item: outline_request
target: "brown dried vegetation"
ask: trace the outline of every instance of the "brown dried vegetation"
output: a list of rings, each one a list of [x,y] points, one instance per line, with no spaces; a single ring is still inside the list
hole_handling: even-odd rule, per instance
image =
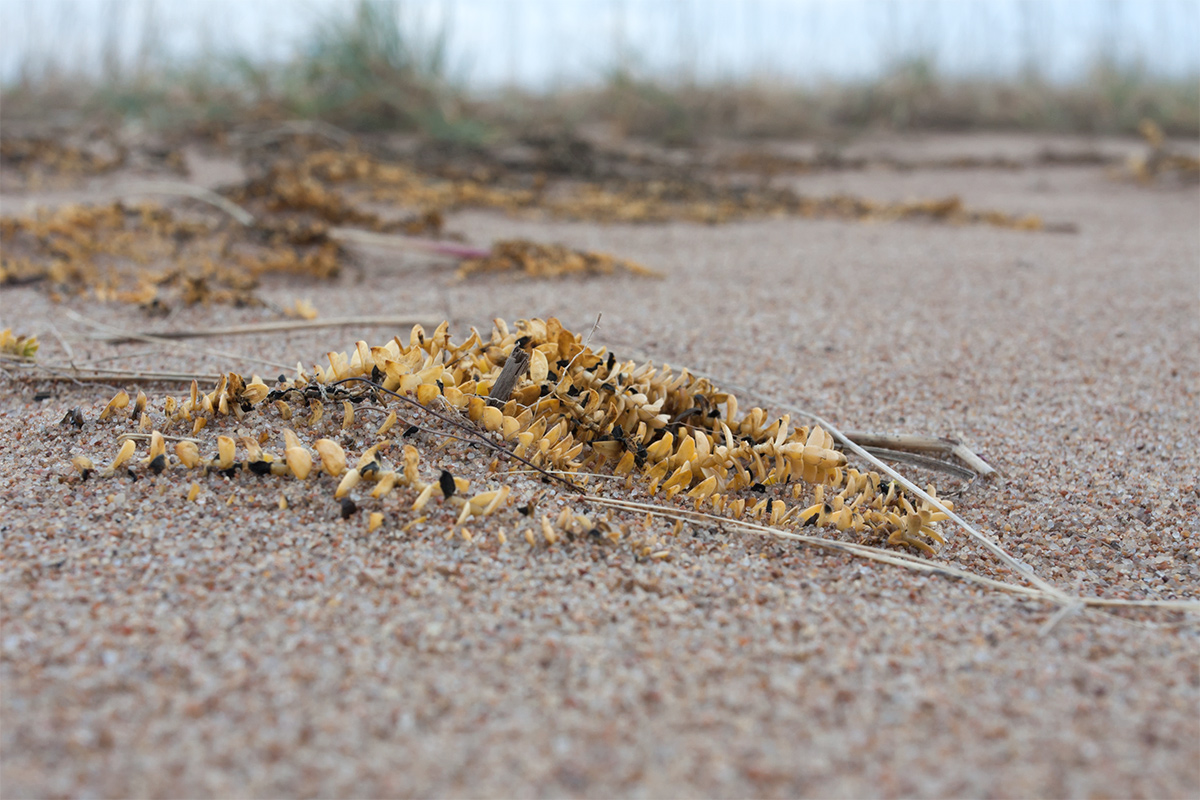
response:
[[[282,456],[265,450],[269,438],[216,436],[216,455],[203,459],[197,446],[182,440],[175,448],[176,461],[151,453],[146,464],[175,468],[308,478],[315,459],[337,484],[333,499],[349,498],[362,485],[373,485],[366,503],[393,517],[402,509],[383,501],[394,489],[406,488],[413,496],[402,503],[415,516],[437,495],[461,508],[456,524],[504,509],[510,490],[504,486],[462,499],[469,486],[421,476],[419,449],[382,438],[389,421],[355,462],[335,440],[318,438],[307,448],[293,428],[308,410],[308,426],[316,433],[324,415],[311,412],[341,403],[343,431],[356,425],[353,406],[366,401],[391,412],[429,413],[464,427],[503,452],[500,463],[515,460],[586,494],[591,476],[600,470],[647,494],[734,519],[753,519],[783,530],[819,525],[868,542],[902,545],[932,554],[945,513],[873,472],[858,472],[820,426],[793,426],[788,415],[771,419],[761,407],[740,412],[736,398],[684,370],[620,360],[603,348],[594,350],[553,318],[518,321],[513,331],[500,319],[487,339],[475,331],[464,343],[453,343],[443,322],[431,335],[416,325],[405,342],[398,337],[378,347],[359,341],[351,353],[329,352],[329,367],[314,366],[270,388],[260,380],[229,373],[207,394],[193,382],[189,396],[147,403],[139,397],[142,413],[102,415],[153,431],[150,449],[164,434],[211,435],[253,414],[278,416]],[[503,404],[488,404],[489,393],[507,361],[517,349],[527,353],[530,364]],[[585,529],[619,542],[621,530],[568,517],[556,529],[568,534]],[[638,554],[653,557],[662,543],[638,540]],[[105,475],[130,461],[134,452],[126,445]],[[553,544],[555,528],[545,519],[542,540]],[[108,407],[121,410],[131,403],[123,392]],[[78,469],[93,472],[90,459]]]

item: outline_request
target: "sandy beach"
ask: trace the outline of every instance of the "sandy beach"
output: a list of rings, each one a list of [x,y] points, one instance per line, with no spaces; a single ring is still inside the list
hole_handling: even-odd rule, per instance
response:
[[[119,428],[95,420],[117,387],[17,379],[9,373],[0,396],[0,789],[5,797],[279,796],[666,797],[1197,797],[1200,788],[1200,614],[1072,609],[1050,626],[1059,606],[718,526],[624,518],[640,535],[660,537],[671,557],[652,561],[584,538],[529,547],[517,506],[539,496],[542,509],[596,512],[527,474],[510,476],[512,507],[474,525],[475,541],[445,537],[455,514],[439,505],[421,525],[368,532],[364,513],[342,520],[329,475],[300,486],[247,474],[78,480],[71,458],[112,459]],[[851,193],[886,201],[959,195],[966,205],[1075,224],[1077,233],[1029,232],[977,225],[774,218],[720,224],[600,225],[469,211],[449,215],[446,225],[477,245],[514,236],[615,253],[665,273],[661,281],[626,275],[533,282],[496,275],[455,283],[450,268],[411,256],[364,251],[361,264],[328,283],[270,277],[259,293],[281,307],[309,297],[322,317],[390,315],[450,324],[457,339],[500,319],[556,317],[576,332],[613,352],[696,369],[818,413],[844,429],[958,437],[1003,473],[955,496],[956,510],[1043,578],[1071,594],[1137,600],[1200,600],[1200,193],[1192,187],[1116,181],[1105,166],[1071,164],[1012,169],[865,169],[787,178],[803,194]],[[269,366],[197,351],[198,346],[285,364],[325,362],[325,353],[408,333],[381,327],[207,339],[172,352],[150,344],[98,344],[82,317],[126,329],[227,326],[271,317],[266,309],[192,306],[155,321],[128,305],[51,299],[41,287],[0,287],[0,327],[39,335],[41,362],[103,358],[130,368],[275,374]],[[915,159],[932,151],[1019,158],[1048,146],[1037,136],[937,136],[872,144]],[[491,485],[487,450],[421,435],[422,462]],[[937,560],[992,577],[1013,577],[977,544],[949,525]],[[113,195],[115,178],[69,190],[1,197],[5,216],[39,203]],[[918,482],[954,492],[961,480],[902,466]],[[88,420],[80,429],[59,422],[76,405]],[[1112,140],[1100,146],[1118,154],[1138,144]],[[147,386],[152,401],[183,387]],[[1095,146],[1057,136],[1056,148]],[[271,424],[246,418],[254,435]]]

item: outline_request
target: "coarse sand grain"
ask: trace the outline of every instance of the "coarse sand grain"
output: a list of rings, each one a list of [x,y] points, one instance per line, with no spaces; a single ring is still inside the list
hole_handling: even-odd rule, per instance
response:
[[[670,541],[671,558],[651,561],[583,539],[530,548],[518,532],[531,525],[512,508],[473,525],[475,541],[445,537],[454,515],[440,506],[405,533],[396,522],[368,534],[365,513],[341,519],[329,475],[300,485],[246,475],[198,477],[195,502],[179,476],[77,480],[70,459],[81,454],[106,463],[117,451],[114,429],[92,423],[116,388],[5,379],[0,404],[0,785],[4,796],[1031,796],[1194,797],[1200,794],[1200,635],[1196,616],[1156,611],[1071,613],[1046,630],[1057,608],[971,585],[705,525],[651,522],[651,533]],[[610,252],[666,273],[660,282],[624,275],[541,283],[496,276],[454,283],[451,268],[378,252],[330,284],[269,279],[261,294],[281,307],[309,297],[324,317],[406,315],[487,331],[493,318],[554,317],[585,335],[602,312],[592,344],[708,372],[811,410],[848,429],[958,436],[1004,473],[956,497],[956,509],[1044,578],[1071,593],[1130,599],[1200,599],[1200,197],[1194,188],[1147,187],[1114,181],[1101,166],[1001,170],[822,173],[793,180],[807,194],[848,191],[882,199],[959,194],[967,204],[1078,224],[1078,234],[1030,233],[983,227],[772,219],[724,225],[602,226],[463,212],[446,221],[478,244],[515,236]],[[274,371],[187,348],[86,343],[90,330],[67,310],[125,328],[225,326],[264,319],[263,309],[184,307],[164,324],[125,306],[52,301],[37,287],[0,288],[0,326],[39,335],[43,362],[65,361],[60,335],[78,361],[113,357],[130,369]],[[361,339],[380,344],[399,331],[371,328],[209,339],[199,345],[285,363],[316,363]],[[487,481],[488,452],[430,438],[420,443],[428,466]],[[940,559],[990,576],[999,567],[979,546],[949,527]],[[579,505],[532,475],[507,477],[516,504],[537,496],[548,514]],[[955,479],[906,468],[915,478],[953,490]],[[76,405],[89,421],[81,430],[58,422]],[[956,138],[955,151],[972,153],[972,137]],[[8,214],[29,198],[4,197]]]

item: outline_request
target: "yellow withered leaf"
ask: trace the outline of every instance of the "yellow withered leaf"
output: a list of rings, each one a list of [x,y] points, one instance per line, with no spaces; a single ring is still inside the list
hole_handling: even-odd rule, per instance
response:
[[[350,492],[361,480],[361,474],[357,468],[345,472],[335,492],[335,499],[340,499]]]
[[[422,405],[427,405],[439,396],[440,392],[436,384],[423,383],[416,387],[416,401]]]
[[[105,420],[119,409],[123,409],[127,407],[129,403],[129,395],[125,390],[120,390],[108,403],[101,413],[98,419],[101,421]]]
[[[218,455],[217,466],[221,469],[229,469],[233,465],[235,457],[236,445],[234,440],[227,436],[219,436],[217,441],[218,449]]]
[[[123,444],[118,453],[110,465],[110,470],[115,470],[128,461],[135,453],[136,446],[133,440],[127,439]]]
[[[301,480],[305,480],[311,472],[313,462],[311,454],[305,449],[297,445],[285,448],[285,461],[289,469],[294,476]]]
[[[488,406],[483,410],[481,420],[486,431],[493,432],[502,430],[504,417],[501,409],[492,406]]]
[[[346,457],[343,448],[336,442],[326,438],[322,438],[313,443],[322,463],[322,469],[328,474],[334,477],[340,477],[346,468]]]
[[[383,523],[384,515],[380,512],[373,512],[369,515],[367,528],[368,532],[372,532],[380,528]]]
[[[184,467],[188,469],[196,468],[200,462],[200,456],[198,447],[195,442],[184,440],[176,443],[174,450],[176,456]]]

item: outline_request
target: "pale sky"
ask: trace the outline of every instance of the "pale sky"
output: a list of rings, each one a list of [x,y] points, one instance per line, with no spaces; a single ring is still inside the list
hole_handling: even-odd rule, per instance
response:
[[[1055,80],[1069,80],[1083,75],[1098,53],[1106,51],[1122,61],[1139,61],[1155,73],[1178,76],[1200,75],[1200,3],[1195,0],[407,0],[396,7],[414,31],[447,31],[451,66],[474,86],[484,89],[514,82],[533,89],[597,81],[626,51],[645,72],[665,76],[690,75],[704,80],[758,78],[799,83],[873,76],[904,55],[928,55],[950,74],[1013,74],[1030,63]],[[112,41],[123,59],[134,60],[143,43],[151,42],[179,62],[202,53],[241,52],[263,60],[286,58],[326,16],[353,8],[353,0],[0,0],[0,78],[14,80],[22,66],[51,57],[71,67],[97,71]]]

